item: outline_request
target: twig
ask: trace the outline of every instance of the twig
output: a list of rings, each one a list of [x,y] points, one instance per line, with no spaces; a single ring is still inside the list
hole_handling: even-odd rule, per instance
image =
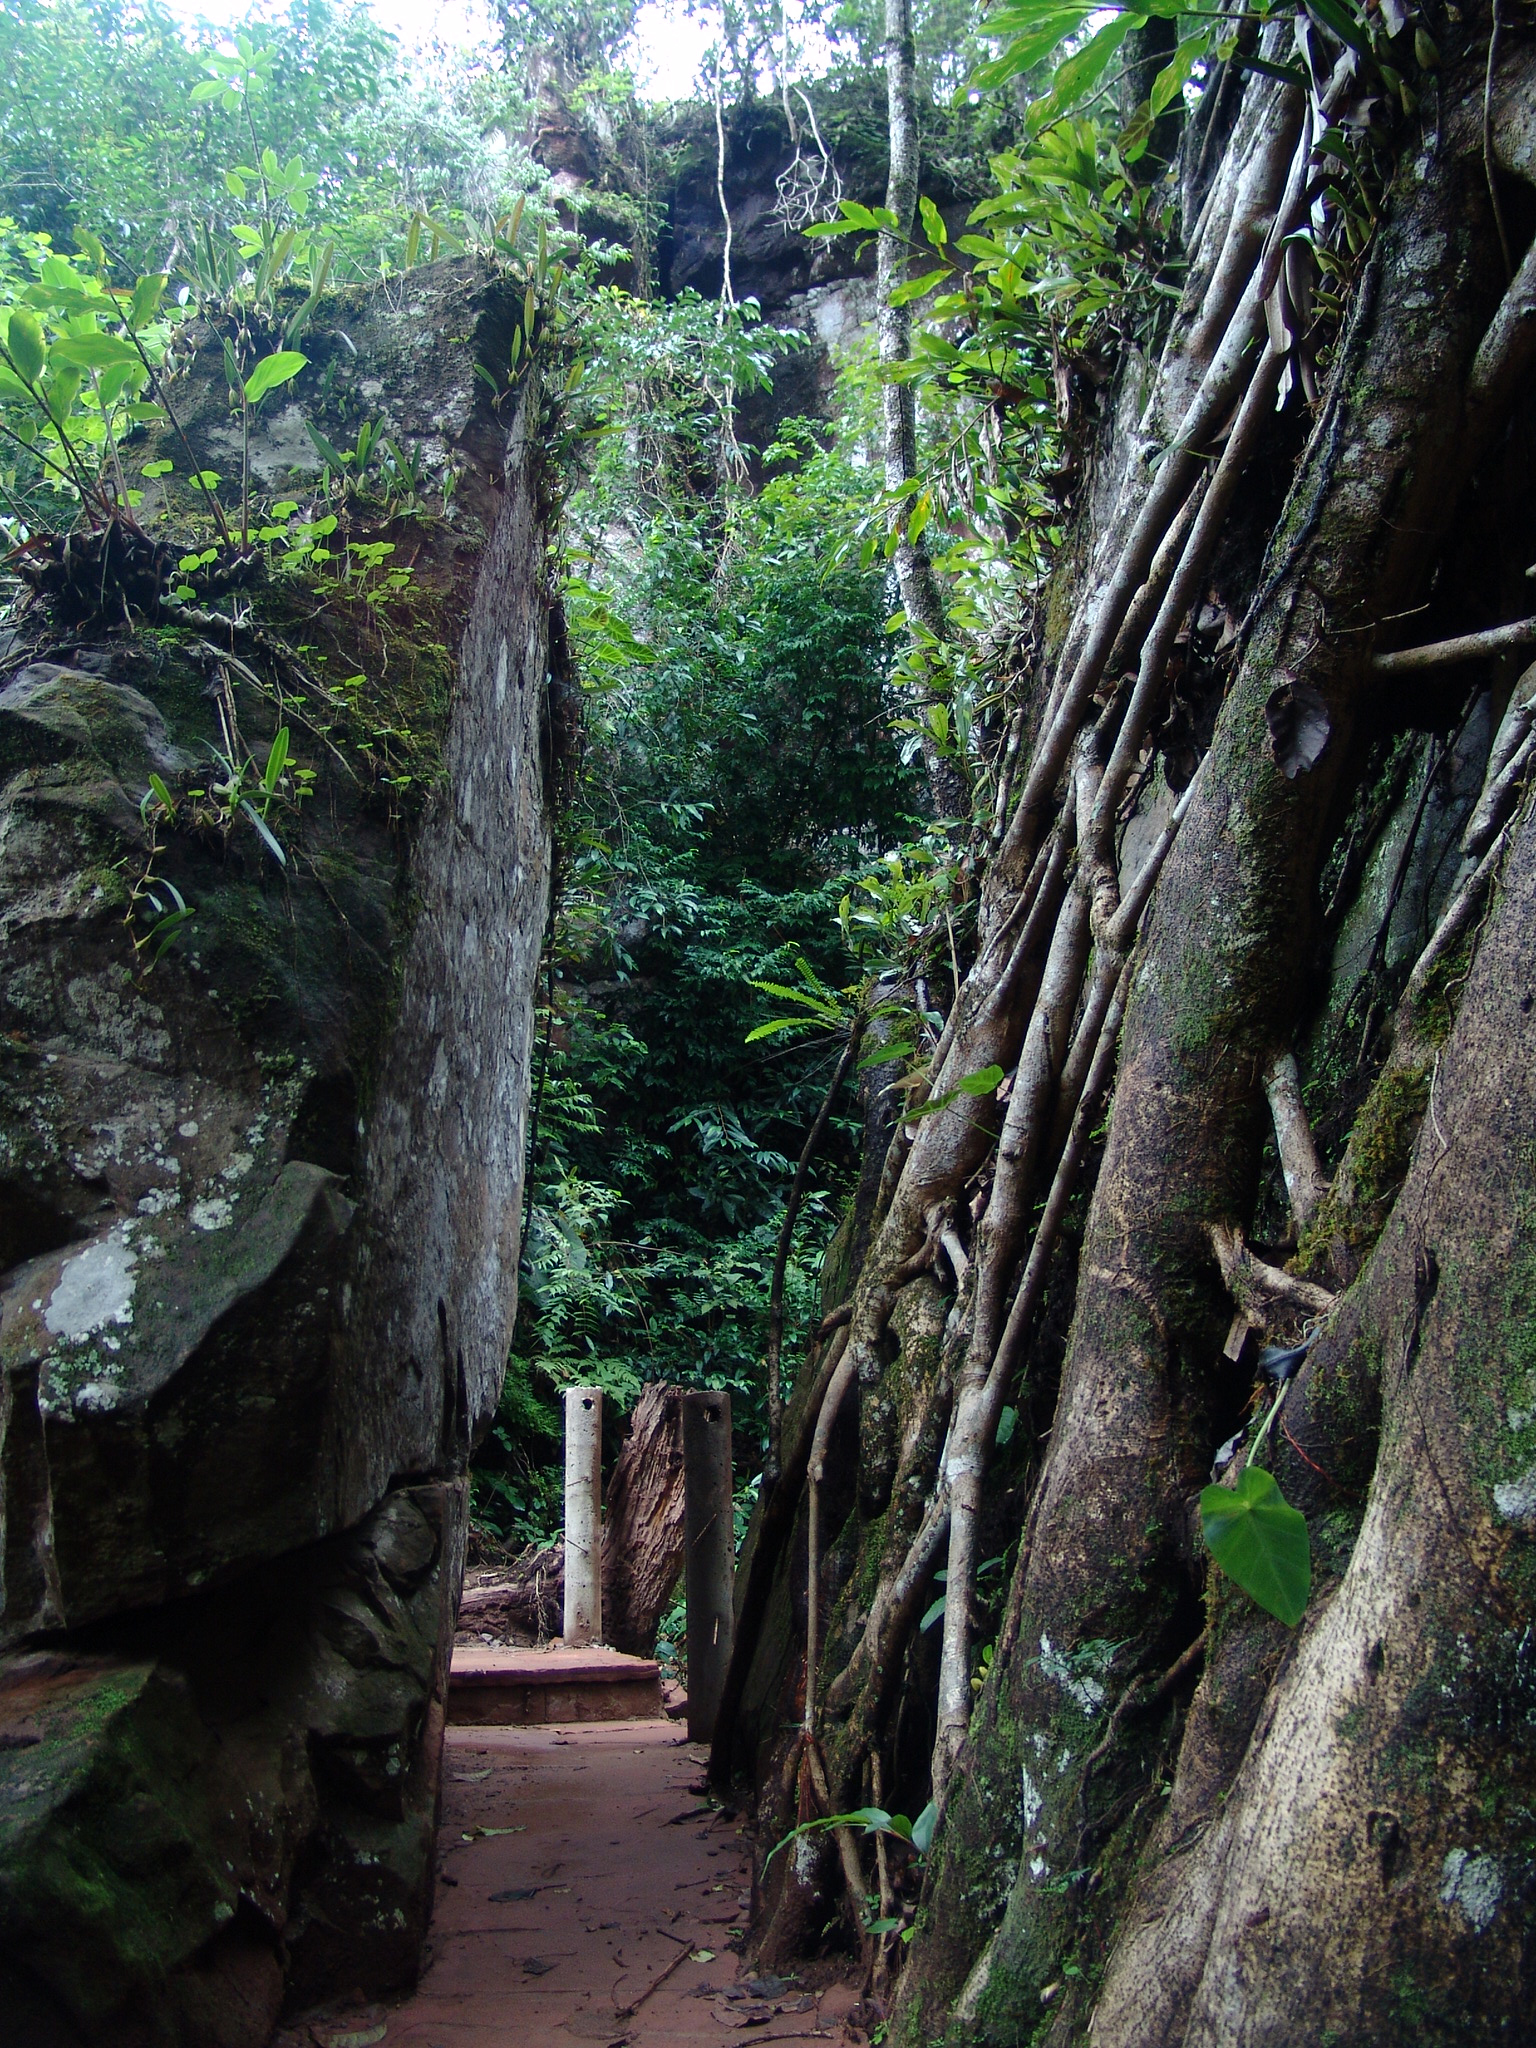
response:
[[[1371,672],[1378,678],[1401,676],[1526,648],[1536,644],[1536,618],[1529,618],[1494,628],[1412,648],[1374,655]]]
[[[1308,1316],[1326,1315],[1335,1305],[1337,1298],[1332,1292],[1259,1260],[1246,1246],[1241,1229],[1216,1222],[1208,1229],[1224,1282],[1235,1303],[1261,1328],[1274,1320],[1276,1313],[1293,1312]]]
[[[1286,1189],[1297,1231],[1305,1230],[1327,1189],[1328,1178],[1317,1151],[1301,1094],[1299,1071],[1294,1054],[1287,1049],[1272,1060],[1264,1073],[1265,1090],[1269,1102]]]
[[[844,1327],[851,1321],[854,1304],[851,1298],[829,1312],[822,1320],[813,1334],[811,1341],[812,1347],[823,1341],[837,1330]]]
[[[669,1930],[658,1928],[657,1932],[671,1939],[683,1941],[684,1945],[679,1953],[651,1983],[639,1997],[627,2005],[615,2008],[615,2019],[619,2021],[630,2019],[693,1953],[693,1940],[672,1934]]]
[[[1282,1419],[1280,1423],[1280,1431],[1285,1440],[1297,1457],[1331,1486],[1336,1487],[1338,1483],[1302,1448]]]
[[[1433,969],[1462,936],[1508,845],[1514,821],[1512,817],[1500,830],[1475,870],[1467,877],[1446,909],[1435,931],[1415,964],[1404,992],[1403,1005],[1410,1009],[1421,1000]]]
[[[221,505],[215,493],[203,480],[203,469],[171,404],[156,370],[138,336],[130,331],[129,337],[148,374],[157,402],[162,406],[192,465],[192,480],[208,502],[225,545],[232,549],[235,544]]]

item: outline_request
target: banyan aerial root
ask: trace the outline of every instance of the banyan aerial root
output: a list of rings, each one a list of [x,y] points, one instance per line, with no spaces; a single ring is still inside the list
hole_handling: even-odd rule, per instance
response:
[[[1472,663],[1517,660],[1530,643],[1518,618],[1433,637],[1413,622],[1461,626],[1433,580],[1467,494],[1513,489],[1494,455],[1529,410],[1531,258],[1518,248],[1506,289],[1487,194],[1483,126],[1516,223],[1529,211],[1531,53],[1510,45],[1490,71],[1486,19],[1447,27],[1432,108],[1417,117],[1326,327],[1298,321],[1297,246],[1329,258],[1328,167],[1372,82],[1347,38],[1308,24],[1301,84],[1277,24],[1246,84],[1191,237],[1185,288],[1144,400],[1106,429],[1072,577],[1076,599],[1054,658],[1010,723],[974,950],[927,1068],[928,1114],[899,1124],[844,1323],[818,1340],[786,1409],[783,1469],[759,1509],[713,1770],[754,1772],[769,1826],[784,1815],[772,1703],[795,1703],[794,1752],[823,1766],[827,1813],[935,1797],[940,1814],[891,2027],[895,2039],[1079,2037],[1148,2042],[1400,2037],[1405,1997],[1496,2035],[1507,1993],[1481,1978],[1468,1939],[1517,1940],[1514,1790],[1476,1841],[1470,1805],[1433,1815],[1412,1783],[1414,1672],[1436,1669],[1449,1595],[1404,1624],[1387,1607],[1444,1565],[1504,1686],[1527,1609],[1519,1472],[1480,1478],[1455,1432],[1470,1387],[1455,1328],[1434,1325],[1449,1263],[1424,1234],[1461,1241],[1485,1295],[1497,1277],[1468,1234],[1498,1172],[1518,1208],[1527,1170],[1510,1151],[1529,1072],[1493,1103],[1527,1027],[1509,951],[1528,854],[1533,685],[1494,671],[1501,711],[1447,896],[1400,975],[1397,1015],[1370,1052],[1381,1087],[1425,1119],[1401,1194],[1364,1158],[1364,1132],[1313,1130],[1320,1074],[1308,1009],[1319,871],[1367,766],[1386,691],[1422,674],[1461,704]],[[1264,1400],[1271,1430],[1227,1461],[1229,1485],[1260,1455],[1314,1525],[1309,1597],[1294,1632],[1211,1568],[1190,1511],[1243,1410],[1252,1365],[1235,1328],[1305,1362]],[[1214,595],[1240,622],[1210,743],[1180,795],[1131,843],[1193,618]],[[979,1694],[977,1570],[1003,1515],[992,1482],[994,1447],[1009,1402],[1048,1423],[1024,1464],[1009,1587]],[[850,1834],[835,1859],[772,1872],[759,1927],[770,1944],[809,1924],[811,1894],[841,1888],[856,1929],[878,1884]],[[1528,1764],[1489,1699],[1434,1740],[1521,1785]],[[1029,1387],[1043,1303],[1060,1286],[1072,1315],[1059,1391]],[[1374,1627],[1394,1683],[1368,1707],[1368,1755],[1329,1733],[1372,1672]],[[1324,1899],[1336,1828],[1360,1831],[1338,1912]],[[1268,1156],[1281,1194],[1281,1243],[1264,1242],[1253,1215]],[[1348,1218],[1372,1171],[1371,1199],[1389,1218],[1375,1254]],[[1272,1809],[1299,1864],[1299,1889],[1254,1832]],[[945,1571],[938,1657],[917,1625]],[[1085,1227],[1065,1231],[1086,1162],[1097,1165]],[[956,1091],[995,1065],[1008,1079],[990,1099]],[[1377,1346],[1364,1374],[1348,1344]],[[1316,407],[1296,413],[1316,366]]]

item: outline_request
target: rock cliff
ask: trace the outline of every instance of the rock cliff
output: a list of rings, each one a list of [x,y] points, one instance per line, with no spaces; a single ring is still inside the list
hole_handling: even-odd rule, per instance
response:
[[[429,1914],[445,1669],[461,1573],[467,1458],[498,1397],[515,1301],[532,1000],[549,880],[551,750],[544,420],[535,376],[493,406],[476,361],[506,368],[513,298],[465,261],[322,305],[303,344],[310,366],[254,426],[249,461],[269,509],[259,571],[232,593],[199,586],[136,618],[59,577],[0,651],[0,1522],[0,2000],[6,2042],[258,2048],[281,2010],[338,1983],[380,1989],[409,1980]],[[146,484],[184,526],[199,511],[181,448],[215,472],[241,467],[211,335],[172,387],[184,434],[135,451],[176,465]],[[399,454],[389,505],[374,518],[320,490],[324,442],[348,447],[375,421]]]

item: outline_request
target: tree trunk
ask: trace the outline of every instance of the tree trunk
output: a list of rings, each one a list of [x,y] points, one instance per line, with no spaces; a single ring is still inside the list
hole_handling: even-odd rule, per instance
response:
[[[982,887],[978,945],[927,1084],[933,1096],[990,1061],[1012,1070],[1005,1114],[943,1112],[897,1130],[839,1364],[795,1391],[801,1432],[826,1448],[809,1579],[791,1463],[764,1514],[731,1673],[744,1721],[714,1770],[751,1763],[766,1838],[814,1811],[787,1731],[809,1690],[833,1803],[918,1811],[931,1769],[942,1804],[890,2037],[902,2041],[1182,2043],[1516,2038],[1523,1927],[1525,1534],[1536,1518],[1520,1330],[1531,990],[1516,955],[1536,858],[1520,809],[1536,760],[1517,715],[1474,812],[1461,873],[1442,855],[1438,929],[1375,1004],[1402,999],[1390,1045],[1328,1008],[1338,906],[1389,741],[1461,728],[1468,661],[1493,655],[1512,610],[1479,551],[1529,562],[1533,258],[1505,295],[1487,179],[1504,180],[1507,219],[1530,219],[1532,54],[1506,45],[1490,74],[1486,22],[1446,36],[1432,117],[1408,125],[1370,249],[1347,290],[1322,402],[1302,424],[1273,406],[1291,360],[1264,322],[1311,206],[1318,124],[1351,106],[1356,69],[1336,53],[1308,91],[1251,76],[1237,111],[1218,109],[1185,293],[1165,352],[1100,448],[1076,550],[1051,597],[1053,681],[1019,715],[1036,740]],[[1197,1500],[1225,1438],[1243,1444],[1257,1328],[1282,1347],[1313,1347],[1279,1412],[1269,1463],[1311,1527],[1312,1601],[1294,1635],[1208,1563]],[[1209,748],[1138,884],[1124,828],[1155,768],[1174,649],[1191,649],[1208,602],[1242,621]],[[833,1874],[808,1856],[803,1877],[772,1876],[759,1927],[770,1952],[824,1924],[806,1902]],[[1019,1545],[984,1684],[975,1666],[977,1558]],[[1019,1416],[1041,1432],[1001,1477],[990,1468],[996,1417],[1020,1359]],[[1126,1016],[1102,1161],[1077,1123],[1114,1061],[1119,1000]],[[916,1627],[948,1545],[943,1655]],[[1083,1158],[1097,1176],[1079,1248],[1065,1212]],[[1377,652],[1462,638],[1461,669]],[[1267,64],[1287,56],[1272,26],[1258,46]]]
[[[919,141],[911,0],[885,0],[889,162],[886,205],[898,223],[899,234],[882,229],[877,245],[878,351],[882,367],[902,362],[910,352],[911,324],[907,308],[891,304],[891,293],[908,271],[905,239],[911,235],[918,209]],[[893,513],[900,536],[893,559],[902,602],[913,641],[942,642],[946,635],[945,613],[922,536],[908,537],[910,504],[908,500]],[[918,475],[914,393],[909,383],[888,381],[881,387],[886,491],[899,492]],[[924,730],[923,757],[931,794],[939,816],[957,817],[963,813],[966,795],[964,780],[931,731]],[[923,720],[930,692],[915,690],[915,716]]]
[[[1201,1631],[1198,1589],[1189,1572],[1188,1506],[1242,1399],[1221,1352],[1230,1313],[1208,1229],[1251,1213],[1265,1128],[1262,1076],[1270,1055],[1290,1038],[1311,932],[1314,879],[1355,717],[1370,682],[1369,632],[1339,633],[1410,606],[1468,475],[1466,380],[1493,307],[1486,224],[1467,196],[1481,166],[1464,118],[1433,161],[1405,168],[1361,292],[1331,399],[1278,529],[1283,551],[1217,729],[1194,807],[1168,864],[1128,1010],[1113,1121],[1089,1221],[1072,1343],[993,1681],[942,1838],[927,1919],[904,1990],[907,2012],[937,2021],[959,1997],[984,2034],[1033,2019],[1080,1936],[1076,1894],[1058,1883],[1103,1852],[1164,1737],[1160,1723],[1131,1725],[1086,1791],[1079,1764],[1101,1737],[1105,1702],[1137,1676],[1156,1678]],[[1285,775],[1267,736],[1266,711],[1280,691],[1317,693],[1330,735],[1311,770]],[[1109,1926],[1117,1897],[1101,1885],[1088,1910],[1094,1927]],[[1078,2007],[1071,1978],[1060,1994],[1061,2028]],[[1138,1812],[1115,1853],[1135,1852]],[[1415,316],[1428,292],[1437,310],[1432,323]]]
[[[654,1654],[658,1626],[672,1598],[684,1565],[684,1498],[682,1444],[682,1390],[653,1381],[642,1390],[608,1485],[604,1528],[603,1587],[606,1640],[621,1651],[647,1657]]]
[[[1190,1741],[1100,1996],[1093,2040],[1119,2048],[1223,2048],[1334,2037],[1355,2042],[1522,2039],[1530,2022],[1523,1966],[1530,1930],[1522,1877],[1530,1856],[1536,1761],[1529,1720],[1536,1689],[1528,1648],[1536,1598],[1528,1548],[1536,1519],[1528,1390],[1536,1196],[1536,1025],[1529,938],[1536,912],[1536,824],[1528,808],[1454,1028],[1437,1058],[1433,1116],[1422,1122],[1409,1176],[1350,1307],[1308,1362],[1314,1390],[1346,1380],[1355,1350],[1367,1346],[1381,1412],[1381,1447],[1361,1526],[1346,1567],[1281,1672],[1232,1778]],[[1307,1434],[1308,1456],[1334,1472],[1344,1435],[1336,1410],[1333,1429]],[[1284,1446],[1276,1469],[1294,1499],[1305,1461]]]

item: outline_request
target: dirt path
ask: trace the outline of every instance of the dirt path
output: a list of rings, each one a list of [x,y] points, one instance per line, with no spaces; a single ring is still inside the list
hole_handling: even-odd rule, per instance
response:
[[[461,1727],[448,1733],[438,1899],[420,1988],[401,2005],[354,2006],[280,2035],[277,2048],[573,2048],[577,2042],[664,2048],[720,2042],[740,2031],[757,2040],[850,2041],[841,2021],[856,1999],[856,1987],[743,1977],[732,1934],[746,1925],[750,1878],[748,1846],[730,1820],[697,1797],[705,1754],[681,1740],[675,1722],[631,1722],[560,1727]]]

